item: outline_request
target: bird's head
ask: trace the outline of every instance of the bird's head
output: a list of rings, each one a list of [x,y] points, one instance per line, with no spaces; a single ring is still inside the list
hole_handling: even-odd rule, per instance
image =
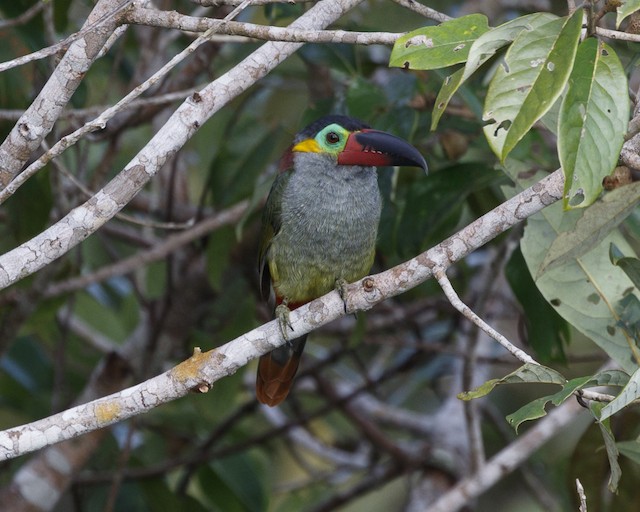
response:
[[[296,153],[319,154],[334,161],[336,165],[369,167],[380,166],[411,166],[420,167],[427,172],[427,165],[425,159],[416,149],[403,139],[385,132],[372,129],[360,121],[346,116],[336,115],[330,115],[322,118],[307,126],[297,135],[291,148],[291,158]]]

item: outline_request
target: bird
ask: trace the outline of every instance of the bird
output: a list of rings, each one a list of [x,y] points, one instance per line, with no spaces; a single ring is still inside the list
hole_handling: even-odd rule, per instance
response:
[[[341,291],[346,284],[365,277],[373,265],[378,227],[382,205],[376,171],[378,166],[415,166],[427,171],[426,161],[417,149],[401,138],[386,132],[372,129],[362,121],[343,115],[327,115],[313,122],[299,132],[281,159],[278,173],[271,187],[262,215],[262,230],[258,253],[260,287],[264,296],[269,295],[285,339],[289,312],[335,289]],[[291,389],[308,336],[287,339],[285,344],[260,357],[256,379],[256,396],[261,403],[272,406],[282,403]]]

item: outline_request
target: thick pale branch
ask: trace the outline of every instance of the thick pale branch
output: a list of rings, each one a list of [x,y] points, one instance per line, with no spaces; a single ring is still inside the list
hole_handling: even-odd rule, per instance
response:
[[[148,411],[157,406],[185,395],[191,390],[203,390],[221,378],[234,373],[249,361],[260,356],[285,343],[278,322],[272,321],[218,348],[205,353],[196,350],[192,357],[167,372],[128,389],[29,424],[0,432],[0,459],[7,459],[36,450],[44,446],[80,435]],[[464,257],[496,236],[562,197],[564,180],[561,171],[557,171],[542,181],[512,198],[472,223],[437,246],[406,262],[380,274],[367,277],[347,287],[347,301],[350,311],[367,310],[383,300],[401,293],[420,284],[431,277],[435,268],[448,266]],[[332,292],[293,311],[290,316],[293,335],[300,336],[345,315],[344,303],[337,292]]]
[[[249,37],[257,39],[275,41],[318,43],[345,43],[361,45],[382,44],[391,45],[403,34],[380,32],[352,32],[341,30],[313,30],[288,27],[278,27],[220,20],[216,19],[184,15],[174,11],[164,11],[139,7],[128,11],[125,18],[128,23],[169,28],[192,32],[202,32],[210,30],[214,33]]]
[[[58,141],[53,147],[48,150],[18,175],[0,191],[0,204],[7,200],[21,186],[30,178],[43,168],[53,159],[59,156],[70,147],[77,143],[82,137],[96,130],[104,129],[108,122],[131,103],[149,89],[155,85],[176,66],[208,40],[208,32],[194,41],[186,48],[171,59],[149,78],[135,88],[114,105],[106,109],[97,117]]]
[[[100,0],[95,7],[88,18],[84,27],[93,26],[92,30],[76,40],[71,44],[54,72],[31,105],[23,114],[0,147],[0,190],[8,184],[20,171],[23,165],[40,145],[45,136],[50,132],[55,122],[83,79],[86,73],[115,29],[118,23],[115,14],[132,0]]]
[[[74,209],[59,221],[32,239],[0,257],[0,288],[4,288],[44,267],[64,254],[102,226],[127,204],[159,170],[166,161],[179,150],[208,119],[228,102],[246,90],[299,48],[301,43],[268,42],[247,57],[239,64],[200,91],[189,97],[176,111],[158,132],[124,169],[90,200]],[[292,28],[314,29],[323,28],[363,0],[345,0],[339,3],[327,1],[318,3],[292,24]]]

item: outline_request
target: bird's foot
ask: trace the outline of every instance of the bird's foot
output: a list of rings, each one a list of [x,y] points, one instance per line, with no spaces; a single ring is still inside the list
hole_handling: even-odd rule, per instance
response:
[[[293,330],[293,328],[289,318],[290,316],[290,310],[288,306],[288,301],[285,300],[275,308],[275,315],[278,321],[279,326],[283,337],[288,345],[291,346],[291,341],[289,337],[288,330],[289,329]]]
[[[335,289],[339,294],[342,300],[345,314],[348,313],[348,306],[346,298],[347,298],[347,287],[349,283],[343,278],[338,278],[335,282]]]

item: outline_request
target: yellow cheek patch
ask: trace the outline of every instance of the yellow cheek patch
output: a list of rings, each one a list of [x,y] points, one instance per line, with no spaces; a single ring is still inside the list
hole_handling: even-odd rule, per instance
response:
[[[321,148],[315,139],[306,139],[296,144],[292,149],[292,151],[297,152],[309,152],[318,153],[322,152]]]

